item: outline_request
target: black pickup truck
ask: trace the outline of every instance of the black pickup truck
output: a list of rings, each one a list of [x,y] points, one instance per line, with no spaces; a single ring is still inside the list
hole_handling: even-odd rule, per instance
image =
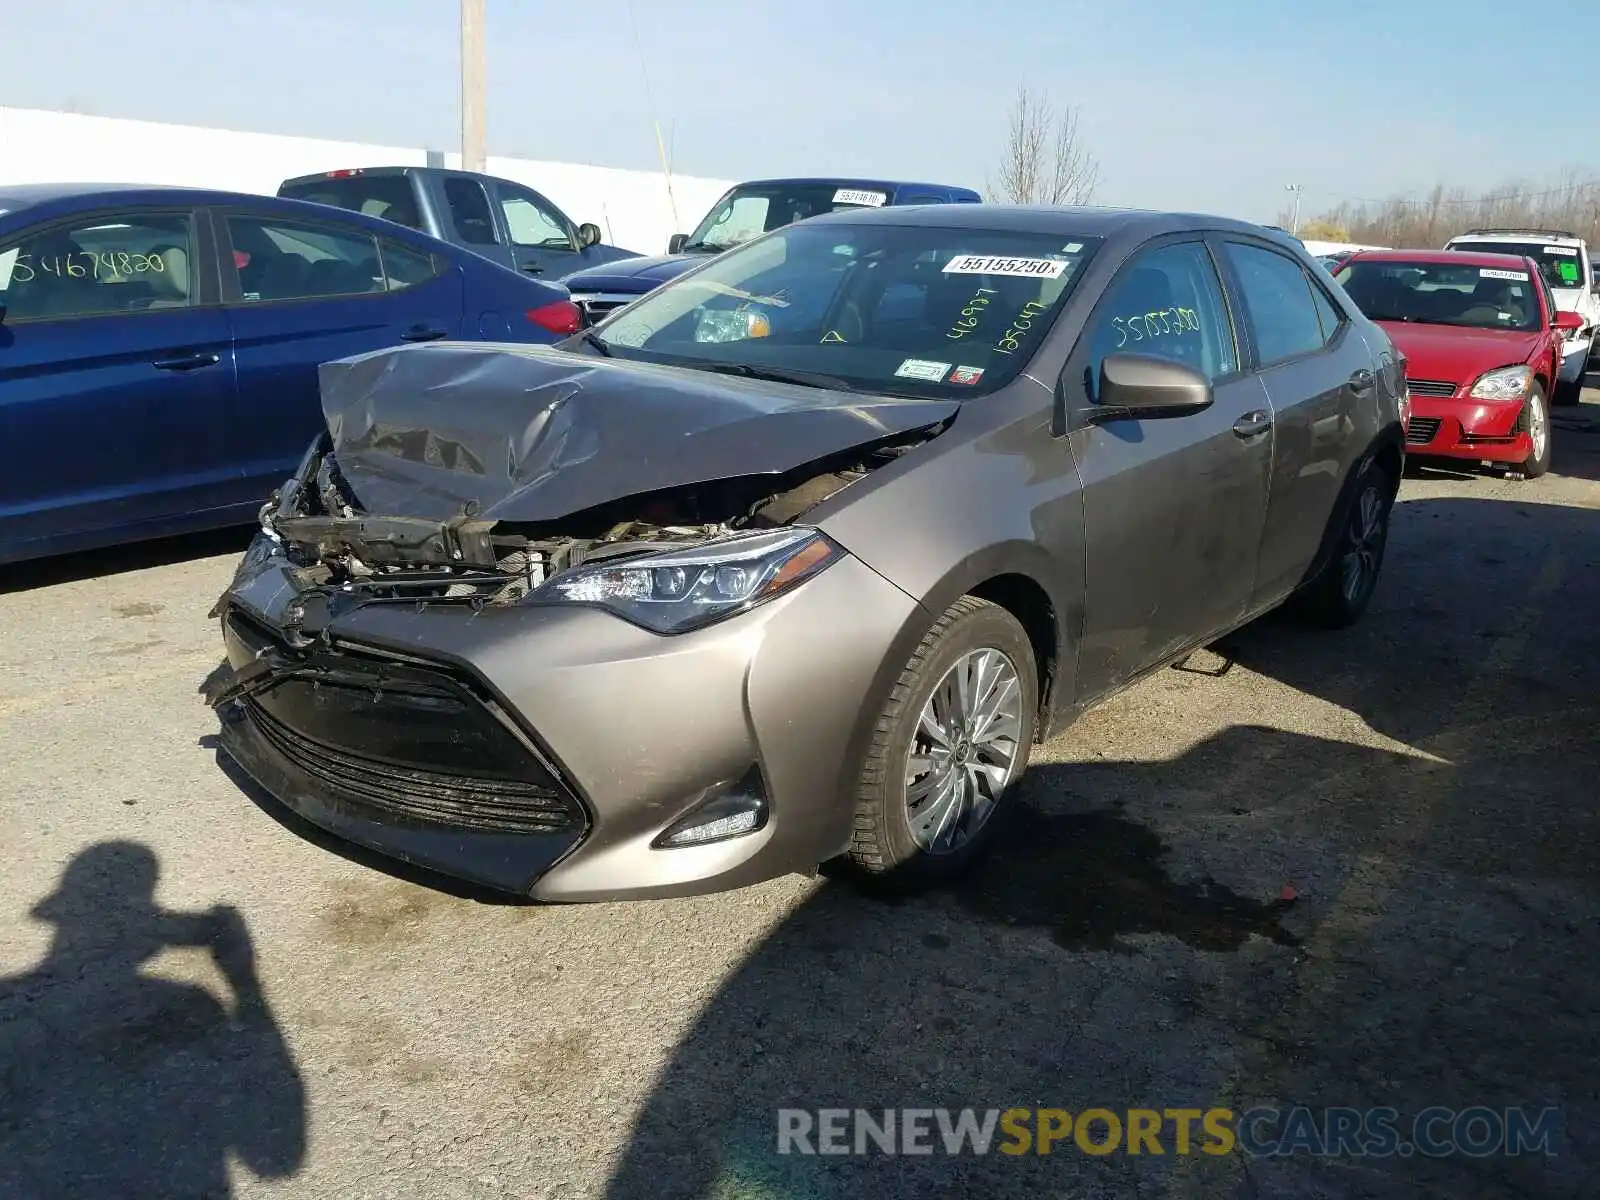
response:
[[[278,196],[319,203],[375,216],[417,229],[508,267],[554,282],[573,272],[636,256],[636,252],[602,244],[601,228],[592,223],[576,224],[546,198],[525,185],[482,174],[435,167],[398,166],[339,169],[287,180],[278,188]]]

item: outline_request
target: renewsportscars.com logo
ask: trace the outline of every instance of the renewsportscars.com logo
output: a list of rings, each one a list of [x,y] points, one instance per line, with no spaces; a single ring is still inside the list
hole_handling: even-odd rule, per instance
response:
[[[1241,1152],[1258,1158],[1301,1154],[1332,1157],[1556,1155],[1563,1119],[1558,1109],[1427,1108],[1407,1120],[1394,1108],[1296,1108],[1255,1107],[1238,1114],[1223,1108],[1112,1109],[1090,1108],[1075,1112],[1056,1108],[963,1109],[929,1108],[881,1109],[781,1109],[777,1111],[777,1153],[811,1155],[1047,1155],[1058,1150],[1093,1155],[1227,1155]]]

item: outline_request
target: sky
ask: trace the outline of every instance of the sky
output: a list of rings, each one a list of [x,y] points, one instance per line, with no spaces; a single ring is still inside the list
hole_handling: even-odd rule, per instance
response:
[[[991,5],[970,0],[487,0],[489,153],[647,170],[660,166],[655,127],[660,122],[676,173],[730,179],[783,175],[873,175],[983,187],[1001,159],[1008,108],[1021,84],[1079,111],[1082,133],[1101,167],[1096,203],[1205,211],[1270,222],[1288,207],[1287,183],[1302,184],[1304,217],[1345,199],[1424,193],[1437,182],[1477,188],[1517,180],[1548,187],[1565,168],[1600,179],[1600,120],[1556,79],[1553,45],[1571,42],[1582,79],[1590,8],[1571,0],[1516,7],[1484,0],[1344,0],[1315,7],[1280,0],[1154,0],[1145,4],[1038,0]],[[0,104],[444,150],[459,148],[458,0],[0,0]]]

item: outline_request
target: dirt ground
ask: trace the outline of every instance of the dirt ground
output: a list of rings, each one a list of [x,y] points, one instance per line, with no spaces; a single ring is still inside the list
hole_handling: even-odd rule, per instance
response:
[[[1555,472],[1533,483],[1434,469],[1405,481],[1376,605],[1357,629],[1329,634],[1276,615],[1111,702],[1041,749],[996,853],[955,892],[889,906],[836,881],[792,877],[730,895],[680,901],[556,908],[487,904],[407,881],[317,844],[248,799],[217,765],[213,718],[195,691],[220,654],[206,611],[228,580],[242,539],[231,534],[37,565],[0,576],[0,836],[9,849],[0,895],[0,1196],[571,1197],[1119,1196],[1600,1197],[1600,923],[1596,923],[1600,817],[1600,392],[1579,409],[1556,410]],[[1556,1156],[1282,1157],[1086,1154],[1066,1144],[1050,1155],[802,1157],[774,1153],[777,1108],[1066,1108],[1393,1107],[1404,1119],[1432,1106],[1560,1109]]]

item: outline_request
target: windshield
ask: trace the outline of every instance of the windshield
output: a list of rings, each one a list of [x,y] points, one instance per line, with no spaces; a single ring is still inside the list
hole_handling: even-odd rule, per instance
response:
[[[1426,262],[1356,261],[1345,266],[1334,276],[1365,315],[1371,320],[1446,325],[1470,328],[1527,331],[1542,328],[1542,316],[1535,283],[1529,271]]]
[[[1571,289],[1583,286],[1582,265],[1578,246],[1560,246],[1537,241],[1521,242],[1458,240],[1451,243],[1449,250],[1504,254],[1532,258],[1538,263],[1548,285],[1553,289]]]
[[[1100,240],[1055,234],[900,225],[826,223],[785,227],[644,296],[597,326],[593,339],[619,356],[736,373],[809,373],[830,377],[823,385],[870,392],[944,397],[989,392],[1019,374],[1034,354]]]
[[[744,185],[734,188],[716,204],[690,236],[684,250],[719,253],[762,234],[806,218],[846,208],[880,207],[888,203],[892,192],[890,187],[851,185],[834,182],[784,185]]]

